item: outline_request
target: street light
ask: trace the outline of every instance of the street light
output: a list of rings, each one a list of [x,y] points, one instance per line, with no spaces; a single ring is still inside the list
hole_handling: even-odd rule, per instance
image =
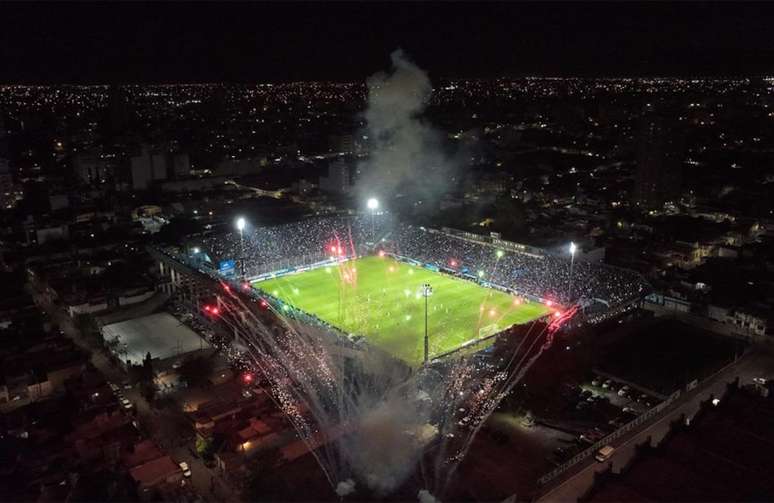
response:
[[[571,256],[571,265],[570,270],[569,285],[568,300],[571,304],[572,300],[572,277],[573,273],[574,257],[577,250],[577,246],[574,242],[570,242],[569,249]]]
[[[244,251],[243,232],[246,225],[246,221],[244,217],[238,217],[235,224],[240,234],[240,252],[241,256],[240,258],[241,274],[244,279],[245,276]]]
[[[424,346],[424,364],[427,365],[429,360],[429,348],[428,325],[428,298],[433,292],[432,286],[428,283],[424,283],[421,288],[421,293],[425,300],[425,323]]]
[[[367,208],[370,210],[371,214],[372,239],[375,243],[375,212],[379,206],[379,201],[375,198],[372,197],[367,200]]]

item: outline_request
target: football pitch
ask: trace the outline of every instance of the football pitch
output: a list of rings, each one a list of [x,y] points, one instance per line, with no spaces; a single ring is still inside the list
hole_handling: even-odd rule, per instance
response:
[[[429,283],[433,290],[428,299],[429,356],[434,358],[514,325],[528,322],[547,314],[551,309],[542,304],[529,301],[461,279],[384,257],[372,256],[254,283],[253,286],[300,310],[310,313],[345,332],[364,336],[368,342],[415,367],[423,362],[425,300],[421,293],[423,284]]]

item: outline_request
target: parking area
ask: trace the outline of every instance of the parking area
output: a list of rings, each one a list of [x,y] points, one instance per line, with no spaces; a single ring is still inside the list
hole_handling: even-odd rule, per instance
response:
[[[730,362],[743,351],[746,346],[744,342],[716,335],[703,329],[694,327],[678,320],[669,318],[658,318],[621,328],[624,335],[605,348],[604,355],[598,366],[603,372],[664,395],[668,395],[695,380],[702,380]]]

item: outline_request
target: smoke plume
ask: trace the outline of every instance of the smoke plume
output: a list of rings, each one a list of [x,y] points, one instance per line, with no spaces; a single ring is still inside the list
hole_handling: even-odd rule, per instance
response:
[[[364,115],[366,122],[365,134],[368,138],[370,146],[370,157],[360,165],[360,174],[357,184],[359,195],[363,198],[373,195],[389,198],[402,195],[410,198],[411,202],[433,203],[448,190],[458,163],[453,157],[444,151],[442,135],[421,118],[432,93],[432,86],[428,75],[416,65],[399,49],[391,54],[391,67],[389,72],[380,72],[368,78],[368,105]]]
[[[346,479],[346,480],[338,482],[335,493],[336,492],[338,496],[342,497],[349,495],[355,491],[355,482],[351,479]]]
[[[418,499],[419,503],[442,503],[438,499],[433,496],[428,490],[423,489],[418,492]]]

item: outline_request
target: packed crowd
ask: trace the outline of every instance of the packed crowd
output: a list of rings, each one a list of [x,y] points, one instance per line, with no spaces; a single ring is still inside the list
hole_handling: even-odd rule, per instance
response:
[[[613,307],[641,296],[647,291],[648,285],[637,273],[600,264],[576,260],[572,265],[572,282],[570,275],[571,264],[568,258],[546,254],[538,255],[497,249],[490,244],[471,240],[430,229],[405,225],[398,226],[386,247],[388,251],[442,268],[479,277],[483,280],[538,298],[550,299],[561,304],[567,304],[584,299],[588,301],[601,301]]]
[[[280,226],[247,228],[241,237],[239,232],[233,232],[208,238],[200,245],[215,262],[232,259],[245,264],[245,275],[249,277],[271,271],[315,263],[333,256],[340,257],[349,257],[363,254],[365,243],[373,241],[375,235],[383,235],[385,226],[392,223],[388,216],[379,216],[372,221],[371,216],[331,216],[329,217],[312,218]]]
[[[576,260],[572,267],[572,283],[570,279],[571,264],[569,258],[545,254],[538,255],[497,249],[490,244],[451,235],[440,231],[396,223],[386,215],[380,215],[373,221],[370,216],[325,217],[310,219],[280,226],[249,229],[244,232],[242,242],[238,232],[211,238],[201,244],[213,260],[244,259],[246,277],[250,276],[315,263],[333,256],[355,256],[369,253],[367,243],[379,242],[379,249],[462,274],[468,274],[486,281],[530,296],[552,300],[561,304],[582,301],[603,303],[613,308],[647,293],[648,285],[637,273],[600,264]]]

